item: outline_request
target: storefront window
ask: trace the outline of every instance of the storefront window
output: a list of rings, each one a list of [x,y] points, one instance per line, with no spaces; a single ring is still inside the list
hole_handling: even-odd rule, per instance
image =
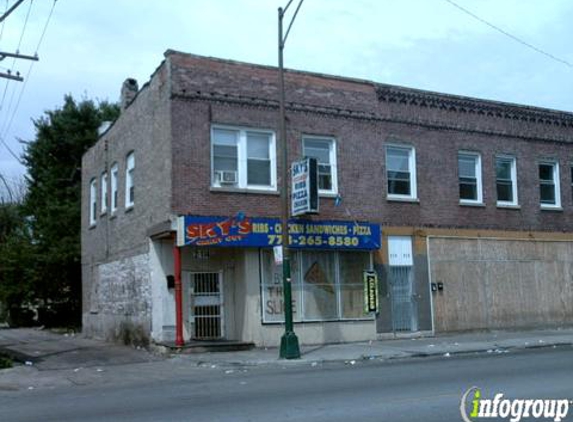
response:
[[[274,259],[272,251],[265,250],[261,255],[262,265],[262,277],[263,283],[262,287],[263,311],[263,318],[264,322],[284,322],[283,284],[282,265],[276,265]],[[293,312],[293,321],[301,321],[301,297],[300,278],[297,270],[299,266],[297,254],[293,253],[291,256],[291,280]]]
[[[314,252],[304,252],[302,255],[303,295],[304,309],[304,319],[309,320],[324,320],[335,319],[338,317],[336,284],[335,273],[335,254],[330,252]]]
[[[363,273],[365,269],[370,269],[370,254],[357,252],[342,252],[338,254],[339,258],[340,276],[341,287],[340,291],[341,299],[341,317],[346,319],[359,318],[364,317],[364,288]]]
[[[367,252],[295,251],[291,251],[291,275],[293,306],[293,320],[297,322],[304,321],[321,321],[349,319],[361,319],[369,317],[364,313],[363,278],[363,272],[371,268],[371,255]],[[282,265],[275,265],[272,250],[263,250],[261,254],[262,266],[262,284],[263,322],[284,322],[284,311],[282,277]]]

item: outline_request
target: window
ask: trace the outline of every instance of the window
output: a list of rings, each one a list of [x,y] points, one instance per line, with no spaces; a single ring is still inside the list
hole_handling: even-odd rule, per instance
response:
[[[92,226],[96,224],[97,202],[97,191],[96,180],[94,177],[90,182],[90,197],[89,222],[91,226]]]
[[[303,154],[305,157],[316,158],[318,163],[319,193],[333,194],[337,194],[337,177],[336,156],[335,141],[333,138],[313,137],[303,137]]]
[[[557,208],[561,206],[560,196],[559,175],[559,167],[557,162],[541,162],[539,165],[540,200],[541,207],[553,208]]]
[[[416,183],[415,160],[415,151],[413,147],[399,146],[386,146],[386,153],[387,182],[388,196],[390,198],[413,199],[417,198]]]
[[[460,152],[458,155],[459,194],[461,203],[482,203],[482,188],[481,165],[481,158],[478,153]]]
[[[371,268],[371,255],[367,252],[338,252],[311,250],[291,252],[291,282],[293,306],[293,320],[298,322],[303,321],[326,321],[371,318],[364,311],[364,295],[363,272]],[[264,249],[261,253],[262,267],[263,322],[284,322],[282,271],[282,267],[275,264],[272,251]]]
[[[212,186],[217,187],[244,188],[270,190],[276,190],[275,141],[274,132],[218,127],[213,127],[212,132]]]
[[[110,203],[111,212],[113,213],[117,210],[118,204],[118,164],[114,163],[111,168],[111,205]]]
[[[100,178],[101,200],[101,214],[105,214],[107,210],[108,199],[107,172],[103,172]]]
[[[508,157],[500,156],[495,158],[496,180],[497,200],[497,204],[503,206],[516,206],[518,202],[517,198],[516,161],[514,157]]]
[[[127,155],[126,160],[125,186],[125,207],[128,208],[133,207],[134,203],[134,183],[133,178],[135,161],[134,160],[134,152],[132,152]]]

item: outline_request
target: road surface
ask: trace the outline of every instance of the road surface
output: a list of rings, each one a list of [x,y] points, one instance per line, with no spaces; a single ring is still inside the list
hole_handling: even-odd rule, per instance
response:
[[[455,357],[428,358],[389,362],[368,361],[355,363],[254,368],[206,368],[175,372],[167,377],[146,377],[145,372],[111,382],[38,391],[0,391],[0,422],[18,422],[165,421],[267,421],[271,422],[290,421],[334,422],[339,421],[462,421],[459,408],[462,393],[474,385],[481,388],[483,397],[500,393],[513,398],[573,398],[573,347],[560,347],[517,352],[484,354]],[[565,420],[573,420],[573,405],[570,414]]]

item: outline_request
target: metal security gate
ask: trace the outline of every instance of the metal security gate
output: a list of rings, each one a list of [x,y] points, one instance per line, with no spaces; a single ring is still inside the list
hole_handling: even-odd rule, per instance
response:
[[[193,338],[199,340],[211,340],[220,339],[224,337],[223,316],[223,293],[221,275],[220,273],[192,273],[190,290],[191,298],[191,318]]]
[[[394,332],[412,332],[418,330],[417,309],[417,299],[414,280],[412,244],[412,239],[407,236],[389,236],[388,241],[389,265],[389,270],[388,279],[390,287],[390,291],[392,314],[392,323]]]
[[[417,314],[415,293],[413,288],[414,284],[413,270],[413,266],[395,266],[390,268],[389,280],[391,287],[391,294],[393,330],[396,332],[408,332],[417,331]]]

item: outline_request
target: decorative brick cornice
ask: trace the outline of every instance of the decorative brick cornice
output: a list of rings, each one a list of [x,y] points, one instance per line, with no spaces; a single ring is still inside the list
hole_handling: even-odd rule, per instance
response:
[[[433,108],[458,113],[479,115],[489,117],[517,120],[539,124],[551,125],[567,127],[573,127],[573,113],[569,113],[552,110],[494,101],[476,99],[467,97],[423,91],[407,88],[395,87],[387,85],[376,84],[375,89],[379,102],[393,103],[424,108]]]
[[[286,107],[287,111],[320,114],[332,117],[385,122],[412,125],[439,130],[456,131],[489,135],[506,138],[516,138],[533,141],[564,143],[568,144],[572,143],[572,139],[564,136],[556,135],[543,136],[533,135],[525,131],[521,133],[501,131],[492,129],[470,127],[466,125],[443,122],[420,118],[388,116],[384,116],[371,112],[358,111],[349,109],[312,105],[303,103],[287,102]],[[261,107],[279,109],[279,102],[275,100],[246,96],[213,92],[194,91],[190,93],[183,90],[179,93],[173,93],[171,98],[187,101],[200,101],[215,102],[252,107]]]

